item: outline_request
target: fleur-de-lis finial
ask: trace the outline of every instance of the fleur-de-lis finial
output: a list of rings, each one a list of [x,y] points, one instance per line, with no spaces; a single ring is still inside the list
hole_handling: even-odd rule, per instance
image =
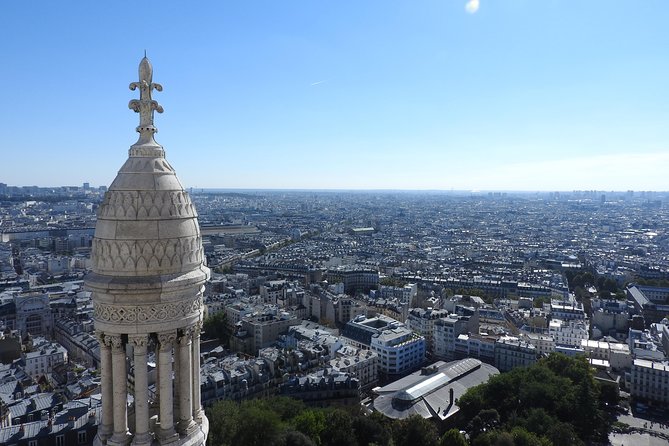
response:
[[[140,114],[140,121],[139,125],[136,129],[140,136],[137,144],[141,144],[155,142],[152,135],[158,131],[154,125],[153,120],[153,112],[163,113],[163,107],[156,101],[152,99],[152,90],[162,91],[162,85],[152,82],[153,69],[151,64],[147,57],[145,51],[145,55],[139,65],[139,82],[132,82],[129,86],[130,90],[140,89],[140,99],[134,99],[129,102],[129,108]]]

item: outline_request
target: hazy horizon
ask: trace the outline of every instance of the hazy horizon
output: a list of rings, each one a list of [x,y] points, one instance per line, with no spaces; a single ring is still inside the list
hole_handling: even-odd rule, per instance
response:
[[[460,194],[465,193],[470,194],[497,193],[520,194],[547,194],[558,193],[562,194],[581,193],[600,193],[625,194],[632,192],[635,194],[643,194],[647,193],[656,194],[668,194],[669,190],[607,190],[603,189],[543,190],[517,190],[495,189],[400,189],[382,188],[372,189],[328,188],[245,188],[195,187],[184,185],[185,190],[194,193],[261,192],[320,192],[385,193],[424,193],[447,194]],[[38,186],[33,184],[29,185],[14,185],[8,184],[9,187],[37,187],[47,189],[56,189],[64,187],[81,187],[81,185]],[[98,185],[90,184],[91,189],[109,185]]]

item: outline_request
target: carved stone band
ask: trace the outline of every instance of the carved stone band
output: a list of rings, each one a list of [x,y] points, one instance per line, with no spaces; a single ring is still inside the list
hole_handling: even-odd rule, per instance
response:
[[[94,238],[92,246],[93,269],[99,272],[106,270],[117,272],[150,272],[156,269],[173,269],[178,270],[185,264],[198,264],[203,262],[204,256],[200,237],[189,237],[187,238],[175,238],[159,240],[107,240]]]
[[[161,218],[176,217],[180,218],[197,217],[197,213],[186,191],[121,191],[113,190],[106,193],[99,211],[99,217],[121,219]],[[129,172],[174,172],[165,160],[157,159],[131,159],[124,166]]]
[[[165,156],[165,152],[163,148],[156,143],[156,147],[138,146],[134,145],[130,148],[128,152],[130,157],[147,157],[162,158]]]
[[[200,312],[203,305],[201,295],[194,298],[160,305],[140,306],[120,306],[104,304],[97,302],[93,302],[93,318],[98,321],[105,322],[112,322],[116,324],[129,324],[161,322],[172,320],[178,320],[183,318]]]

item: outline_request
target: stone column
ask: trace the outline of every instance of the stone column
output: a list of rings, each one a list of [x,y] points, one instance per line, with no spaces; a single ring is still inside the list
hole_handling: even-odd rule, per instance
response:
[[[134,372],[135,388],[134,392],[135,412],[135,430],[132,445],[151,445],[152,439],[149,429],[148,385],[147,358],[147,345],[148,339],[146,334],[142,335],[133,335],[129,336],[129,340],[134,347]]]
[[[193,427],[192,394],[193,387],[192,378],[192,366],[191,362],[192,348],[192,340],[193,328],[187,328],[182,330],[182,334],[178,340],[178,353],[180,366],[178,383],[179,391],[179,428],[180,432],[185,433]]]
[[[200,321],[193,327],[192,340],[192,353],[191,357],[192,375],[192,408],[193,418],[200,424],[203,414],[201,403],[200,374],[200,334],[202,326],[202,322]]]
[[[112,377],[112,363],[111,340],[108,336],[101,332],[97,332],[96,336],[98,340],[100,348],[101,389],[102,415],[102,419],[100,427],[98,431],[98,437],[104,442],[110,437],[113,431],[113,399],[112,392],[113,388]]]
[[[156,344],[154,350],[156,372],[155,385],[154,387],[155,391],[154,399],[153,404],[154,402],[154,407],[159,405],[160,397],[160,391],[159,387],[160,377],[159,354],[159,346],[160,345]]]
[[[173,400],[176,404],[175,405],[177,412],[175,415],[175,422],[178,415],[178,402],[180,401],[179,396],[179,386],[180,378],[182,371],[180,361],[180,356],[178,353],[178,347],[177,349],[179,338],[177,333],[177,336],[174,348],[173,361],[173,368],[174,372],[173,377]]]
[[[160,370],[159,385],[160,396],[159,413],[160,431],[159,435],[161,444],[165,444],[178,437],[174,428],[173,407],[172,370],[172,355],[173,345],[176,339],[176,331],[158,333],[159,349],[159,366]]]
[[[112,377],[113,387],[113,434],[110,440],[109,439],[107,445],[126,445],[129,436],[127,418],[127,380],[126,359],[124,347],[121,335],[110,335],[111,347],[112,365],[113,373]]]

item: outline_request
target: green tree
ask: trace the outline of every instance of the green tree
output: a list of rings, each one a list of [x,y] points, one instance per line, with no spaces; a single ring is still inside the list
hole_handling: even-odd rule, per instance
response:
[[[208,440],[208,446],[235,446],[239,445],[258,446],[277,446],[282,443],[285,426],[281,421],[277,413],[272,410],[263,400],[244,401],[240,404],[230,401],[221,401],[214,404],[207,412],[210,423],[210,430]]]
[[[204,331],[202,335],[203,339],[218,339],[221,344],[227,346],[231,335],[231,330],[228,324],[227,315],[225,311],[220,311],[208,317],[204,320],[203,327]]]
[[[585,444],[579,437],[571,425],[566,423],[555,423],[548,432],[547,435],[551,442],[555,446],[582,446]]]
[[[495,430],[493,431],[487,432],[477,437],[473,442],[473,446],[515,446],[514,439],[512,435],[508,432]]]
[[[401,420],[397,420],[393,425],[393,437],[395,446],[414,446],[418,445],[425,446],[438,446],[438,434],[435,426],[429,421],[418,415],[413,415],[408,418]]]
[[[277,396],[264,400],[264,404],[278,415],[282,421],[286,422],[296,417],[306,409],[305,404],[300,400],[283,396]]]
[[[620,396],[618,390],[617,385],[605,384],[599,384],[599,397],[600,405],[608,405],[613,406],[618,404],[620,400]]]
[[[207,416],[210,422],[210,428],[207,442],[209,446],[232,446],[231,440],[236,436],[239,429],[240,422],[239,415],[239,405],[232,401],[219,401],[210,408],[207,409]]]
[[[356,438],[353,429],[353,424],[351,415],[347,411],[340,409],[332,409],[326,413],[326,426],[321,435],[322,443],[323,446],[338,446],[344,444],[352,446],[357,446]]]
[[[319,410],[306,409],[291,420],[291,423],[295,428],[298,431],[309,437],[316,445],[321,445],[321,433],[325,430],[326,424],[326,418],[324,413]]]
[[[301,432],[297,431],[287,431],[284,436],[280,446],[315,446],[316,444],[306,435]]]
[[[545,409],[537,408],[530,408],[527,412],[525,417],[524,417],[518,421],[519,427],[526,429],[526,430],[539,436],[545,436],[552,427],[552,426],[558,422],[556,418],[548,414]]]
[[[511,433],[513,437],[515,446],[552,446],[550,440],[544,437],[537,436],[536,434],[532,433],[521,427],[516,426],[512,429]]]
[[[389,276],[383,278],[379,281],[379,285],[401,287],[406,286],[407,282],[398,278],[397,278]]]
[[[535,435],[537,439],[529,438],[529,442],[545,437],[553,442],[569,442],[575,435],[579,442],[605,441],[608,430],[608,424],[600,408],[603,404],[600,398],[599,385],[595,382],[592,369],[584,357],[571,358],[561,354],[553,354],[530,367],[514,369],[506,373],[491,377],[487,383],[470,389],[459,400],[460,411],[463,421],[473,441],[492,442],[502,439],[490,433],[494,430],[509,431],[516,427],[522,428]]]
[[[458,429],[453,428],[445,432],[443,436],[441,437],[439,445],[442,446],[468,446],[467,441],[463,434],[460,433]]]
[[[257,446],[271,446],[280,444],[280,434],[284,428],[278,415],[259,400],[243,401],[242,403],[239,417],[241,421],[237,432],[232,442],[233,445]]]
[[[594,436],[601,424],[598,419],[600,412],[598,408],[598,389],[593,381],[589,379],[583,379],[578,385],[577,398],[577,402],[574,409],[573,425],[580,438],[584,439],[588,441]]]
[[[545,303],[550,303],[552,299],[548,296],[542,296],[540,297],[534,298],[532,302],[533,303],[533,307],[538,308],[542,308]]]
[[[377,412],[374,412],[368,416],[366,416],[361,414],[353,419],[353,427],[358,444],[363,445],[376,444],[382,446],[389,445],[391,438],[391,431],[385,426],[388,424],[388,420],[381,414]]]

